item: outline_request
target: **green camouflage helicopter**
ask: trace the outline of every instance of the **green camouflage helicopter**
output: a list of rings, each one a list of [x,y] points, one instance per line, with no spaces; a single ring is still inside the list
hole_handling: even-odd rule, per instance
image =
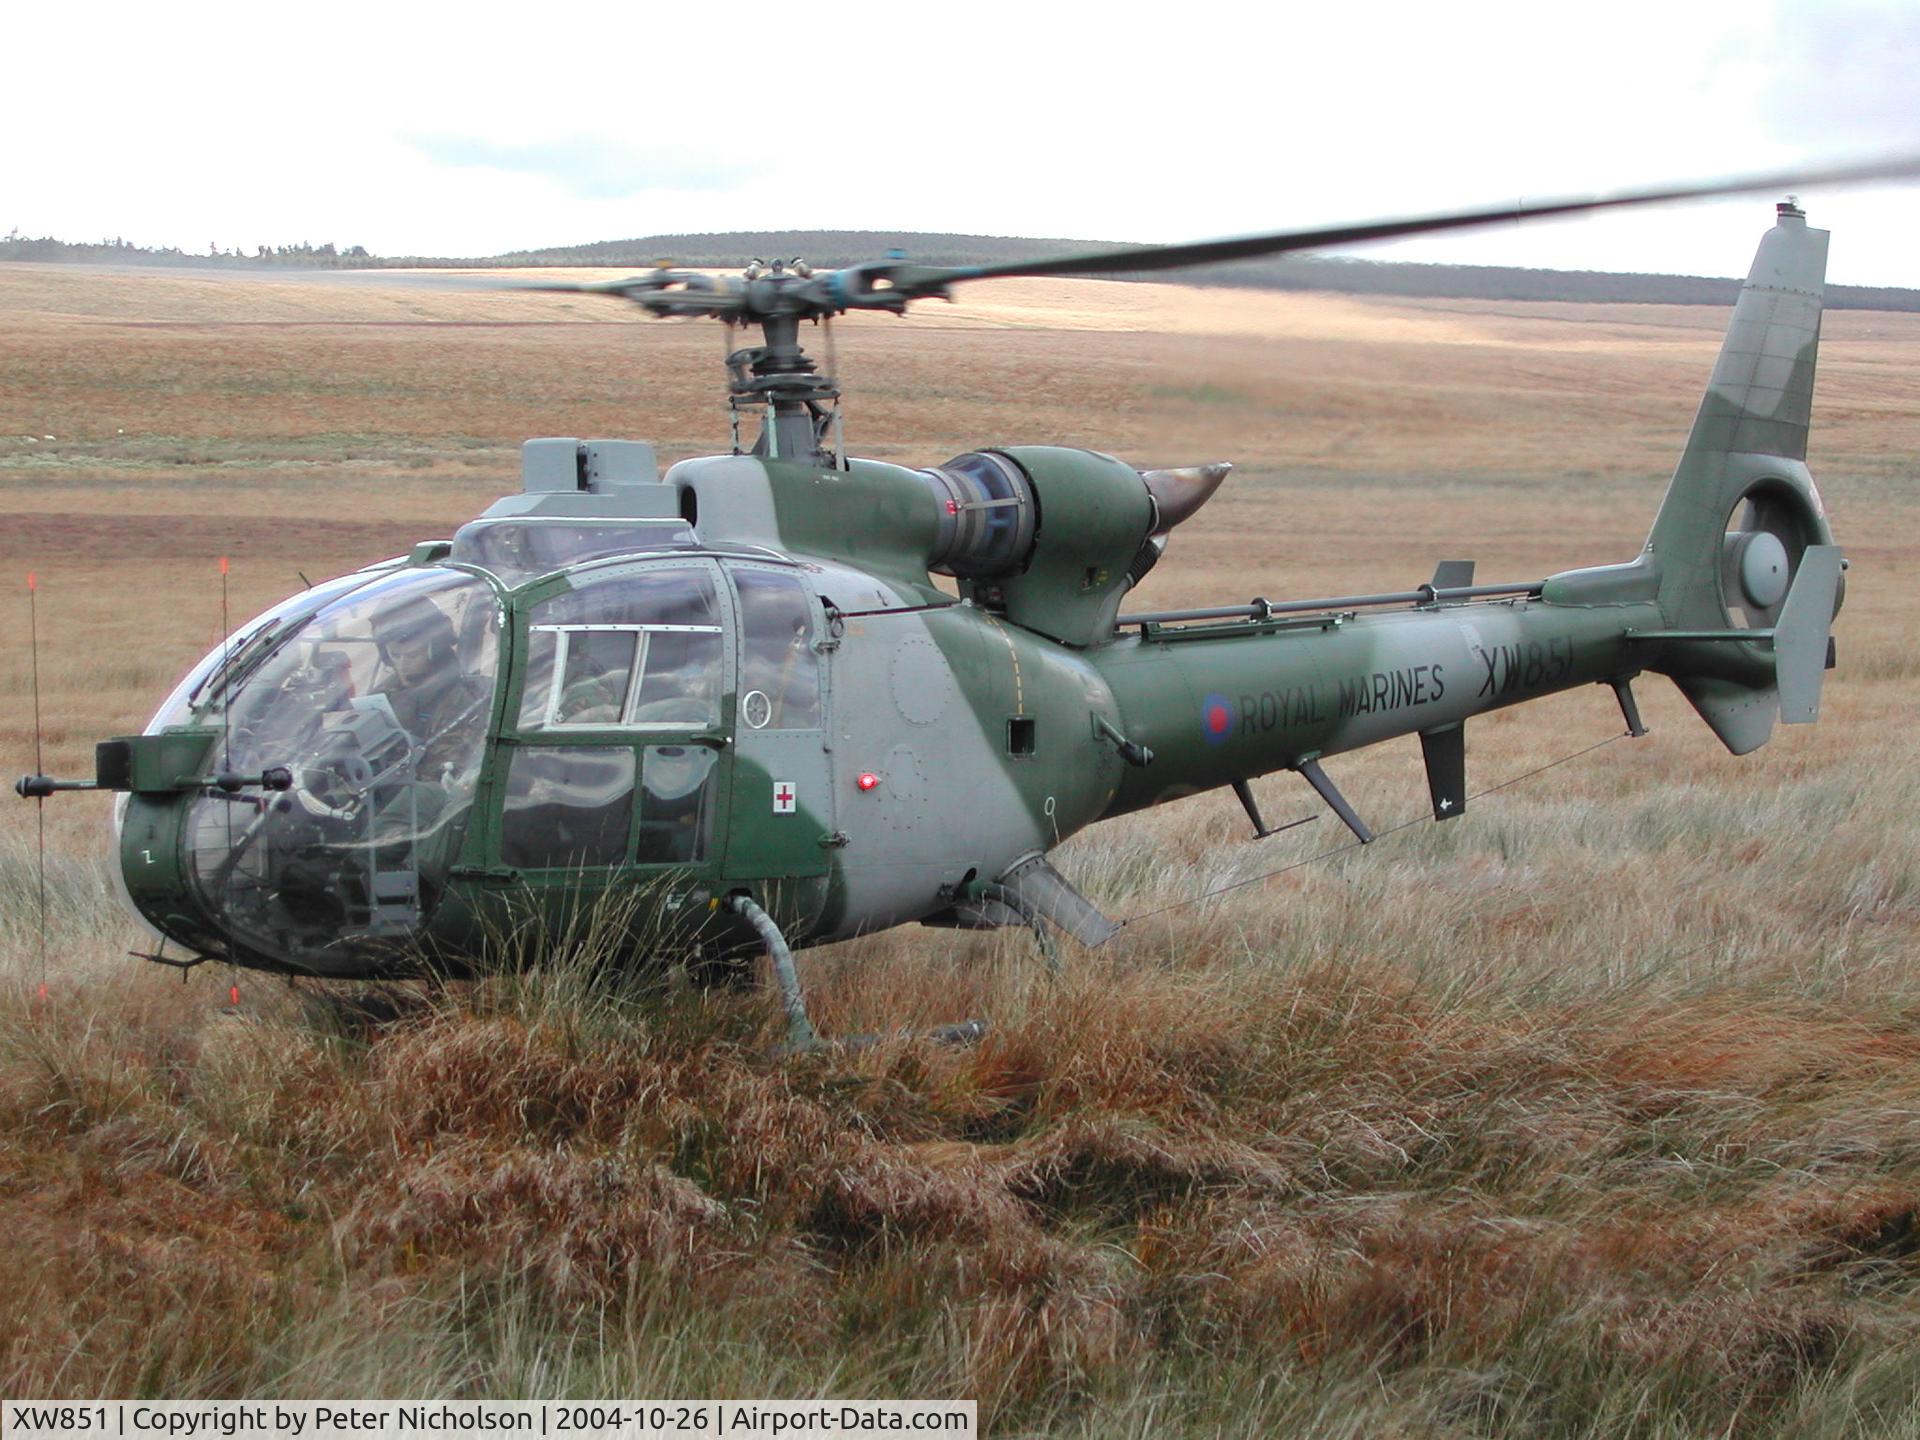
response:
[[[723,278],[666,268],[615,284],[547,287],[622,296],[654,313],[760,326],[763,342],[729,356],[734,449],[657,472],[652,448],[636,441],[530,440],[523,449],[523,487],[444,540],[304,591],[242,627],[183,679],[144,733],[101,743],[93,781],[23,777],[19,793],[114,789],[121,877],[134,912],[187,955],[289,974],[350,979],[469,964],[504,926],[567,923],[610,896],[628,895],[633,950],[721,957],[770,950],[796,1042],[811,1039],[790,950],[904,924],[1054,927],[1095,946],[1116,928],[1047,861],[1050,849],[1092,823],[1220,787],[1234,788],[1259,835],[1269,833],[1246,782],[1279,770],[1297,771],[1363,843],[1372,836],[1321,765],[1328,757],[1410,733],[1421,738],[1435,820],[1458,819],[1467,802],[1463,728],[1469,717],[1585,684],[1612,687],[1630,733],[1643,733],[1630,683],[1645,671],[1668,675],[1732,753],[1755,750],[1780,723],[1816,720],[1845,567],[1805,460],[1828,239],[1789,201],[1763,239],[1682,457],[1643,551],[1628,561],[1513,583],[1475,583],[1470,562],[1442,562],[1430,582],[1403,592],[1123,615],[1124,598],[1228,473],[1226,464],[1143,472],[1107,454],[1044,445],[981,449],[920,470],[845,455],[836,386],[802,350],[799,326],[856,309],[891,310],[993,277],[1132,273],[1557,214],[1920,170],[1910,162],[1273,235],[962,269],[887,260],[819,274],[794,261]]]

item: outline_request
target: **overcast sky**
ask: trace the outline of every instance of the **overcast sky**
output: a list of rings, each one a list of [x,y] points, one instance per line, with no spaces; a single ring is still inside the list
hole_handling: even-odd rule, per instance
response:
[[[898,229],[1124,240],[1175,240],[1430,211],[1920,149],[1920,6],[1909,0],[1472,5],[1023,4],[513,7],[511,24],[480,8],[252,4],[15,7],[8,20],[0,152],[0,232],[225,248],[326,240],[387,254],[471,254],[672,232],[786,228]],[[1368,257],[1714,274],[1743,273],[1774,196],[1368,247]],[[1831,280],[1920,287],[1920,185],[1806,192],[1810,222],[1833,229]]]

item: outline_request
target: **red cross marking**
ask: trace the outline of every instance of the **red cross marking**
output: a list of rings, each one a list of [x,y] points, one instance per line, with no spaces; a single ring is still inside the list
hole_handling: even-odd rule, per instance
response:
[[[776,804],[783,808],[792,804],[794,797],[794,793],[790,785],[783,783],[776,788],[774,794]]]

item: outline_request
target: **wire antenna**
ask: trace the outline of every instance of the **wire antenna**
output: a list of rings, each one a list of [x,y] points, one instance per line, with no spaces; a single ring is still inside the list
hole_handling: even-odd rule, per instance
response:
[[[47,892],[44,812],[45,798],[36,795],[38,924],[38,958],[37,963],[38,997],[43,1003],[47,998]],[[37,638],[37,575],[30,571],[27,576],[29,607],[30,662],[34,729],[35,775],[44,775],[43,744]]]
[[[221,588],[220,630],[222,638],[222,674],[227,675],[231,662],[231,629],[229,619],[229,556],[221,555],[218,562]],[[222,702],[223,730],[223,769],[232,770],[230,712],[232,686],[229,682],[223,689]]]
[[[221,673],[228,679],[221,691],[221,769],[231,775],[234,767],[234,685],[232,681],[234,630],[227,617],[227,557],[221,554]],[[234,842],[234,807],[227,805],[227,852],[231,855]]]
[[[1211,890],[1128,917],[1118,923],[1122,927],[1214,898],[1222,894],[1256,885],[1290,872],[1354,850],[1370,842],[1354,839],[1296,860],[1272,870],[1216,887]],[[1623,739],[1635,738],[1632,731],[1622,731],[1537,767],[1497,782],[1471,794],[1467,799],[1475,800],[1519,784],[1547,771],[1572,762]],[[1413,827],[1427,818],[1424,812],[1375,833],[1374,839],[1378,840]]]

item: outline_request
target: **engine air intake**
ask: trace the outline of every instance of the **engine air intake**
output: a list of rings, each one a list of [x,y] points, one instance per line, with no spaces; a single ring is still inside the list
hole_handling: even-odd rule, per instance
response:
[[[922,472],[940,504],[940,530],[928,567],[935,572],[969,579],[997,579],[1021,573],[1030,559],[1037,523],[1037,508],[1031,483],[1022,468],[1009,457],[987,450],[963,454],[945,465]]]

